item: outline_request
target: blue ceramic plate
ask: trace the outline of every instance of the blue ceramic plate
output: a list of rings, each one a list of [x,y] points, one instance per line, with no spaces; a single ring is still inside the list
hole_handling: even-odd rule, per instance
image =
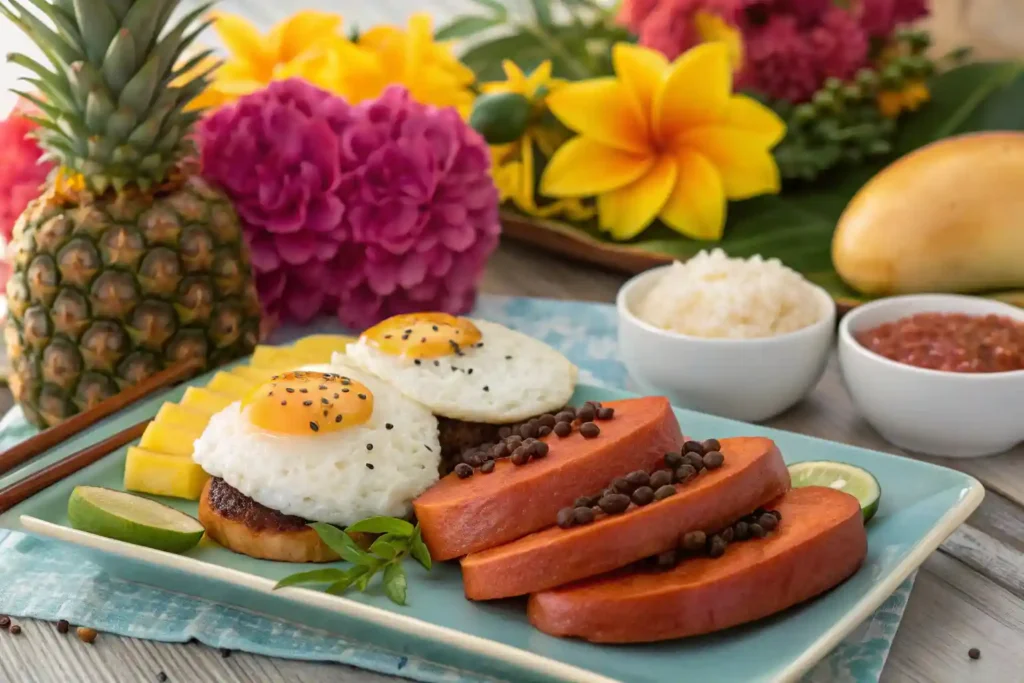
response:
[[[1,515],[0,524],[90,548],[96,560],[117,576],[240,606],[460,668],[512,681],[648,682],[678,680],[683,671],[687,680],[790,681],[807,671],[885,600],[899,585],[981,502],[984,488],[974,479],[955,471],[908,459],[682,410],[675,411],[686,434],[698,438],[762,435],[775,439],[788,462],[825,459],[843,461],[866,468],[876,476],[883,490],[879,511],[869,526],[869,552],[864,566],[850,580],[820,598],[760,622],[708,636],[641,646],[607,646],[550,637],[529,627],[521,600],[474,604],[464,599],[458,566],[448,562],[429,573],[409,563],[409,606],[397,607],[378,591],[339,597],[300,587],[271,591],[276,580],[297,570],[294,565],[257,560],[232,553],[206,541],[185,555],[173,555],[75,531],[67,527],[66,502],[73,487],[82,484],[121,488],[125,455],[122,449]],[[145,402],[47,454],[25,469],[34,469],[154,414],[163,400],[177,400],[184,387]],[[625,399],[627,393],[580,386],[573,401]],[[196,503],[166,499],[169,504],[194,515]]]

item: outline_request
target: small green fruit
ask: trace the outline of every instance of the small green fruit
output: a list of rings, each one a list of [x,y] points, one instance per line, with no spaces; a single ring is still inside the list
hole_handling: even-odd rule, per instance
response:
[[[476,100],[469,119],[469,125],[482,135],[489,145],[507,144],[519,139],[525,132],[531,116],[531,102],[521,94],[508,92],[482,95]]]

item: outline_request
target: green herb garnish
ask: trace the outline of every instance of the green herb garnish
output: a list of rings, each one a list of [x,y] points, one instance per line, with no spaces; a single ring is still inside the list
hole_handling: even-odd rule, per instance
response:
[[[323,542],[353,566],[347,569],[326,568],[292,574],[280,580],[274,588],[307,584],[328,584],[325,591],[339,596],[351,587],[364,592],[374,575],[382,572],[384,593],[396,604],[405,605],[407,596],[407,578],[401,563],[406,556],[411,556],[429,571],[432,566],[430,554],[422,539],[420,527],[402,519],[387,517],[372,517],[350,526],[344,531],[330,524],[316,523],[308,525],[315,530]],[[367,551],[360,548],[348,532],[379,534]]]

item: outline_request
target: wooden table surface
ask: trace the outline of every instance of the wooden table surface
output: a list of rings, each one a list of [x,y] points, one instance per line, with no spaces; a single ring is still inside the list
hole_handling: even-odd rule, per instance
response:
[[[938,683],[965,681],[1018,683],[1024,681],[1024,448],[1009,454],[975,460],[924,459],[965,471],[985,483],[987,495],[979,510],[934,553],[922,566],[881,680],[886,682],[907,681]],[[220,652],[200,645],[170,645],[103,635],[90,647],[58,634],[52,624],[20,619],[23,635],[0,638],[0,683],[61,683],[65,681],[116,683],[156,681],[161,670],[172,683],[327,682],[380,683],[399,680],[339,665],[282,660],[237,653],[225,658]],[[516,244],[503,244],[490,263],[482,289],[493,293],[611,301],[624,276],[558,260]],[[770,422],[771,426],[859,446],[898,453],[856,415],[833,361],[822,381],[805,402]],[[933,26],[943,43],[974,42],[986,56],[1004,56],[1021,45],[1024,23],[999,21],[1019,0],[936,0]],[[323,0],[305,0],[294,4],[337,9],[352,23],[366,26],[382,21],[401,21],[415,8],[426,8],[442,19],[472,6],[472,0],[429,0],[417,4],[402,0],[376,0],[372,3]],[[226,10],[245,11],[262,24],[283,10],[267,9],[277,4],[253,0],[230,0],[221,4]],[[25,42],[0,24],[7,49],[21,49]],[[981,649],[981,659],[971,661],[966,654],[971,646]],[[0,391],[0,409],[9,404],[10,395]]]

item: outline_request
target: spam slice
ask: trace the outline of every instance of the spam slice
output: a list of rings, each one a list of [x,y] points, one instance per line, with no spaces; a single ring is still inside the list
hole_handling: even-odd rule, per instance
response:
[[[665,452],[679,449],[682,442],[680,428],[668,400],[662,397],[645,397],[605,403],[616,411],[613,419],[599,422],[601,434],[595,438],[585,439],[577,431],[565,438],[550,435],[541,440],[549,444],[548,457],[517,467],[506,459],[499,460],[492,474],[477,474],[464,480],[451,473],[414,501],[414,508],[421,527],[423,538],[434,560],[447,560],[509,542],[552,524],[559,509],[571,504],[576,498],[599,490],[615,477],[636,469],[650,470],[662,459]]]
[[[781,512],[781,524],[768,538],[731,544],[722,557],[687,560],[666,572],[620,572],[532,595],[528,603],[528,616],[533,626],[550,635],[579,637],[593,642],[614,643],[650,642],[703,634],[760,619],[816,596],[836,586],[856,572],[867,554],[867,540],[858,501],[848,494],[824,486],[793,489],[768,507]]]
[[[790,477],[780,452],[772,440],[764,438],[732,438],[719,441],[726,461],[720,468],[702,473],[686,484],[676,484],[676,495],[641,507],[633,507],[619,515],[601,515],[591,524],[564,529],[554,526],[504,545],[469,555],[461,560],[465,595],[472,600],[498,599],[536,592],[613,570],[676,547],[682,534],[690,531],[719,529],[786,492],[790,486]]]

